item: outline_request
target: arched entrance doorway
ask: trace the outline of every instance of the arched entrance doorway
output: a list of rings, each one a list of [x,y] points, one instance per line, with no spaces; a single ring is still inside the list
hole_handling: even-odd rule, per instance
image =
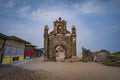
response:
[[[63,45],[59,45],[55,47],[55,53],[57,62],[58,61],[64,61],[65,57],[65,47]]]

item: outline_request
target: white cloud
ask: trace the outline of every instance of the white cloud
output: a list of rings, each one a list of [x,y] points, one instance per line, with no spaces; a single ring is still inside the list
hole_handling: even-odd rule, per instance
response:
[[[59,7],[55,6],[51,6],[48,8],[42,8],[40,7],[36,9],[33,9],[33,8],[29,6],[25,6],[20,8],[16,11],[19,15],[20,16],[24,18],[25,18],[37,21],[47,21],[45,20],[49,21],[54,20],[59,17],[63,17],[62,18],[70,20],[75,18],[76,16],[76,12],[75,11],[71,11],[71,10],[67,8],[66,10],[65,5],[64,5],[60,7],[58,6]]]
[[[4,4],[4,6],[9,7],[13,7],[15,4],[15,0],[8,0],[8,2]]]
[[[20,16],[24,17],[28,17],[29,16],[28,13],[29,15],[28,11],[30,10],[30,6],[25,6],[20,8],[15,12],[19,13]]]
[[[86,1],[82,3],[79,3],[73,4],[73,6],[77,12],[78,11],[79,13],[88,14],[99,14],[103,12],[104,8],[102,5],[94,0],[90,1],[92,0],[87,1],[89,0]]]
[[[18,9],[17,11],[19,14],[19,16],[23,16],[22,17],[37,21],[47,21],[45,20],[49,21],[53,20],[59,17],[61,17],[65,19],[70,20],[75,19],[82,14],[99,14],[103,12],[104,11],[104,7],[99,3],[95,1],[97,0],[87,1],[89,0],[85,1],[82,3],[75,3],[71,5],[73,6],[69,7],[68,5],[62,4],[62,6],[53,6],[55,5],[48,7],[50,8],[44,8],[40,7],[36,9],[33,9],[33,8],[29,6],[25,6]]]
[[[53,18],[63,17],[64,18],[70,18],[70,15],[72,18],[71,14],[70,14],[67,12],[62,10],[61,12],[61,10],[57,10],[51,9],[50,10],[46,9],[37,9],[37,10],[32,12],[31,15],[33,17],[30,17],[34,20],[38,20],[41,19],[45,21],[46,20],[53,20]],[[64,12],[64,13],[63,14],[63,12]]]

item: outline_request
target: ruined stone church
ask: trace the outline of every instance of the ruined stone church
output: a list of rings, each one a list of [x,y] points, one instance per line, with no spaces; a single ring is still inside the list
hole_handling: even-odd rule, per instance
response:
[[[44,31],[44,45],[45,55],[46,55],[48,59],[53,60],[57,59],[56,58],[56,57],[60,57],[62,55],[64,59],[68,59],[71,58],[71,57],[76,55],[76,28],[73,24],[71,31],[73,32],[69,32],[67,29],[67,24],[66,26],[67,22],[64,20],[62,20],[61,16],[59,19],[54,21],[53,24],[54,24],[53,28],[54,30],[49,33],[49,31],[48,33],[49,27],[46,25],[45,24]]]

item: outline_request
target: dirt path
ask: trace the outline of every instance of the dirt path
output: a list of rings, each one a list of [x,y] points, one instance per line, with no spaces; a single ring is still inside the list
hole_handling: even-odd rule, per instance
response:
[[[104,66],[100,64],[92,62],[85,63],[81,62],[75,62],[71,63],[69,62],[42,62],[40,58],[34,58],[36,59],[32,59],[32,61],[26,64],[18,65],[21,67],[33,70],[41,70],[41,69],[51,73],[53,77],[53,80],[120,80],[120,68],[116,67],[114,67]]]
[[[4,65],[6,66],[0,66],[0,80],[52,80],[51,72],[50,74],[49,72],[42,70],[34,70],[24,69],[19,67],[13,66],[8,66]]]

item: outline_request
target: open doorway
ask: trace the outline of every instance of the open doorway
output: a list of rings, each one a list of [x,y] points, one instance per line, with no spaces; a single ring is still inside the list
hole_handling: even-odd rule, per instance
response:
[[[58,46],[55,48],[56,60],[59,61],[64,61],[65,55],[65,50],[63,46]]]

